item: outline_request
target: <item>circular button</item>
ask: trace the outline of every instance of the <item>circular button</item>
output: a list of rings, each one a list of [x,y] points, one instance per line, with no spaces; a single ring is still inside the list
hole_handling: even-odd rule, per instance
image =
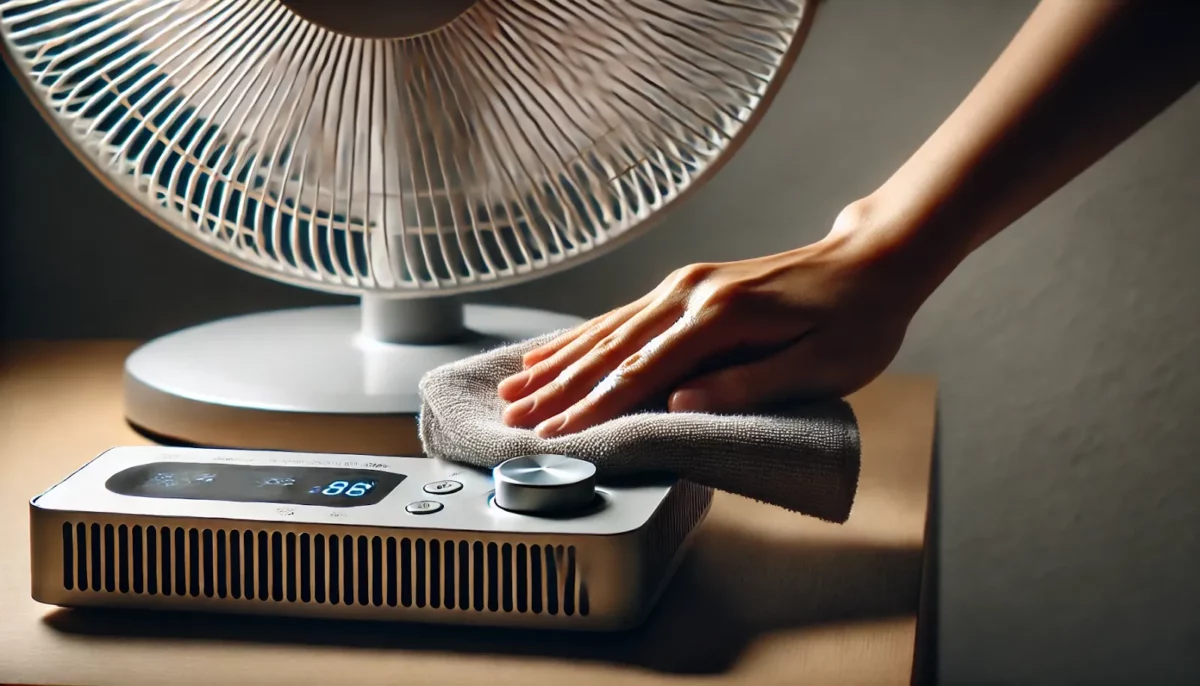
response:
[[[460,491],[464,486],[459,482],[451,480],[443,480],[426,484],[423,490],[428,493],[438,495],[442,495],[451,494]]]
[[[524,513],[553,513],[581,508],[593,503],[595,496],[595,466],[589,462],[561,455],[540,454],[515,458],[505,461],[493,469],[495,488],[495,504],[504,509]]]
[[[435,513],[443,509],[443,504],[435,501],[417,501],[406,506],[406,511],[412,514],[422,515]]]

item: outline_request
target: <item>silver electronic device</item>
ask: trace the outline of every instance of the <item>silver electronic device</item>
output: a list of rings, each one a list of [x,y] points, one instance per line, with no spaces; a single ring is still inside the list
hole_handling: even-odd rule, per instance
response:
[[[138,446],[113,448],[31,500],[32,595],[38,602],[67,607],[94,606],[590,630],[617,630],[639,625],[658,600],[710,505],[712,489],[664,476],[609,482],[598,480],[592,464],[564,456],[534,455],[506,461],[490,472],[432,459],[307,453]]]

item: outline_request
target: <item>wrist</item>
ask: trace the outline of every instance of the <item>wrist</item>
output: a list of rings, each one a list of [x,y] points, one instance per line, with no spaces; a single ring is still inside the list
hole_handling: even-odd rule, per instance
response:
[[[851,202],[839,213],[825,241],[843,244],[861,267],[880,275],[908,295],[917,307],[948,277],[965,255],[951,233],[939,230],[934,216],[914,209],[881,191]]]

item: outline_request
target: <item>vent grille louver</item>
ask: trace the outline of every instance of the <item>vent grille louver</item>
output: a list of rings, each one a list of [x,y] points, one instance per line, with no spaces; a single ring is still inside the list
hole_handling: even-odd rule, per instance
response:
[[[452,611],[503,612],[586,616],[589,612],[587,587],[580,576],[575,546],[504,543],[431,538],[300,533],[279,531],[64,522],[62,526],[63,587],[69,591],[214,598],[264,602],[310,603],[353,606],[424,608]]]
[[[670,563],[680,546],[699,522],[704,517],[711,502],[712,488],[689,482],[680,482],[670,493],[656,513],[650,525],[646,527],[645,532],[649,563],[647,567],[648,573],[653,574],[660,568]]]

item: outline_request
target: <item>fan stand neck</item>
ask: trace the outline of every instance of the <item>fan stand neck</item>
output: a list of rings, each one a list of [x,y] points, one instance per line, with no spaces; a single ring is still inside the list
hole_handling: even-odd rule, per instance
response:
[[[363,295],[361,303],[361,334],[369,340],[384,343],[416,345],[429,345],[451,343],[461,338],[465,332],[464,304],[457,297],[444,297],[409,299],[390,298],[376,295]]]

